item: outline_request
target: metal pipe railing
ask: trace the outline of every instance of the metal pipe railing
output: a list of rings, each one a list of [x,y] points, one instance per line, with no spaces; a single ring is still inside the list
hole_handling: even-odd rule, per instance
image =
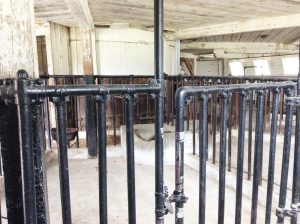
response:
[[[56,126],[59,163],[59,170],[62,212],[62,219],[64,224],[68,224],[72,223],[68,161],[67,126],[67,102],[70,97],[75,96],[91,96],[93,101],[95,101],[98,108],[97,125],[97,146],[99,154],[98,158],[99,172],[99,201],[100,223],[107,223],[107,198],[106,147],[107,143],[106,114],[106,97],[111,94],[120,94],[124,96],[126,108],[127,146],[127,170],[129,223],[136,223],[135,192],[134,149],[134,135],[133,131],[134,117],[133,105],[134,101],[134,95],[139,93],[144,94],[152,94],[159,98],[161,85],[155,83],[140,85],[92,85],[50,86],[44,86],[37,82],[26,79],[17,79],[0,86],[0,91],[1,99],[7,99],[16,97],[18,105],[20,128],[22,173],[24,202],[24,223],[47,223],[49,218],[47,200],[47,188],[44,179],[45,166],[44,162],[45,139],[43,123],[39,122],[44,118],[45,114],[41,113],[42,105],[43,101],[49,97],[54,104],[56,109],[57,127]],[[163,161],[159,160],[157,166],[158,173],[163,166]],[[164,195],[163,202],[157,201],[157,207],[164,207]],[[159,191],[162,179],[156,183],[156,189]],[[9,216],[9,222],[14,219]],[[162,134],[161,128],[158,135]],[[157,112],[162,111],[159,107]],[[157,149],[162,151],[162,147]],[[159,221],[164,220],[160,217]]]
[[[198,86],[227,84],[229,85],[239,83],[256,83],[266,81],[270,82],[291,80],[296,83],[296,78],[292,77],[231,77],[209,76],[190,77],[180,76],[165,76],[165,89],[166,109],[164,112],[167,123],[174,125],[175,112],[174,99],[175,90],[186,85]],[[83,82],[87,78],[95,81],[99,84],[104,83],[120,83],[124,86],[124,83],[134,83],[132,84],[148,83],[151,76],[101,76],[97,75],[93,76],[61,75],[57,75],[53,76],[43,76],[43,78],[47,78],[46,81],[56,79],[58,83],[64,83],[69,82],[66,80],[77,80],[77,83]],[[117,95],[113,95],[111,99],[108,99],[107,106],[111,108],[113,114],[108,114],[107,125],[113,130],[114,140],[115,145],[117,137],[116,132],[122,120],[124,125],[125,110],[123,105],[117,109],[116,108],[117,99],[121,99],[121,97]],[[154,121],[154,109],[155,105],[153,100],[149,100],[149,95],[138,94],[138,102],[135,107],[138,112],[136,117],[136,121],[142,123],[152,120]],[[218,118],[219,119],[220,98],[217,96],[211,98],[209,102],[210,110],[208,114],[211,127],[214,145],[213,147],[215,153],[216,145],[216,141],[215,137],[219,128]],[[237,94],[233,94],[228,99],[230,119],[228,125],[229,136],[232,134],[232,128],[236,128],[238,121],[238,113],[239,103],[237,100]],[[249,107],[249,121],[248,125],[250,130],[252,130],[252,118],[255,107],[253,106],[256,102],[252,93],[250,93],[248,97],[247,104]],[[186,113],[186,119],[187,129],[190,129],[191,114],[198,114],[197,100],[195,100],[191,107],[188,103],[189,110]],[[265,104],[265,122],[270,123],[266,121],[268,119],[272,111],[270,93],[266,94],[267,103]],[[282,105],[284,102],[282,98],[279,104],[280,109],[279,132],[281,129],[284,111]],[[193,116],[192,121],[193,140],[194,138],[195,140],[196,116]],[[228,144],[228,157],[229,163],[231,158],[231,147],[232,143],[229,137]],[[82,125],[78,124],[83,118],[79,117],[74,121],[81,130],[83,129]],[[251,158],[249,157],[249,173],[251,173]],[[248,138],[252,140],[252,132],[249,132]],[[249,141],[249,148],[252,149],[252,141]],[[78,100],[75,96],[74,104],[78,104]],[[78,114],[76,106],[75,110],[75,114]],[[230,163],[227,169],[231,169]],[[86,125],[88,126],[89,123],[87,119]],[[91,107],[88,111],[93,111]],[[79,141],[77,137],[77,146]],[[193,152],[195,151],[195,147],[193,147]]]
[[[205,223],[206,219],[205,214],[206,206],[206,164],[208,153],[208,147],[207,138],[208,134],[207,123],[208,101],[210,96],[217,94],[221,96],[220,141],[219,168],[219,187],[218,210],[218,224],[224,223],[225,217],[225,194],[226,172],[226,150],[228,115],[228,97],[232,94],[239,94],[239,109],[238,136],[236,193],[235,216],[235,223],[241,223],[242,199],[243,185],[245,136],[246,110],[247,96],[251,93],[257,96],[257,106],[255,134],[254,157],[254,165],[251,214],[251,223],[257,223],[257,211],[259,192],[258,188],[262,180],[263,160],[263,150],[264,144],[263,140],[264,130],[265,102],[265,94],[269,91],[274,93],[273,109],[273,115],[271,125],[271,144],[270,146],[268,184],[266,203],[266,223],[269,223],[270,212],[272,208],[273,189],[274,181],[274,158],[276,142],[277,128],[277,117],[278,111],[279,94],[283,89],[287,97],[291,96],[296,83],[290,82],[275,82],[273,83],[257,83],[213,86],[191,87],[183,87],[176,91],[176,141],[175,145],[176,149],[176,171],[175,184],[176,188],[172,197],[176,205],[176,218],[180,214],[182,218],[176,219],[176,223],[183,223],[183,206],[186,201],[184,190],[184,160],[183,156],[185,152],[184,145],[184,113],[186,106],[186,100],[190,97],[198,97],[200,101],[199,136],[199,223]],[[279,197],[279,208],[284,209],[286,196],[289,161],[288,162],[292,127],[291,124],[293,113],[292,107],[287,104],[286,111],[284,151],[282,164],[280,196]],[[281,223],[285,216],[278,215],[278,223]],[[294,172],[298,166],[296,161]],[[299,189],[298,185],[295,185],[294,189]],[[296,176],[300,175],[296,172]]]

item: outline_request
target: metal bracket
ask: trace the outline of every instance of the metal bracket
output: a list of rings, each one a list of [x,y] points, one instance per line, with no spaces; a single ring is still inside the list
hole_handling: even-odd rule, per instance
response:
[[[292,204],[291,208],[277,208],[276,211],[276,216],[280,218],[290,217],[294,217],[297,216],[297,215],[300,211],[300,203],[298,204]]]
[[[286,97],[285,101],[286,105],[291,105],[300,106],[300,97]]]
[[[176,194],[175,192],[170,196],[168,196],[168,189],[165,185],[164,189],[165,197],[165,214],[169,214],[167,213],[173,214],[174,212],[174,210],[172,206],[172,203],[186,203],[188,199],[189,198],[184,196],[186,195],[182,194]]]

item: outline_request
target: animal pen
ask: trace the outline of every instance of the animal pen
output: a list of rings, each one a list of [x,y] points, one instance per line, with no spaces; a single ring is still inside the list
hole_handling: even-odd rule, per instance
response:
[[[150,77],[140,76],[117,77],[95,76],[43,76],[39,79],[28,79],[24,70],[15,79],[3,79],[0,83],[0,111],[1,147],[5,185],[5,196],[8,223],[42,224],[50,222],[49,217],[45,155],[47,145],[52,147],[52,138],[57,141],[62,217],[63,224],[72,224],[72,212],[70,196],[68,149],[68,135],[73,133],[79,148],[78,129],[87,129],[87,145],[89,156],[98,158],[99,196],[99,223],[104,224],[109,220],[107,185],[107,129],[113,129],[113,144],[117,144],[117,129],[124,124],[126,128],[127,186],[128,223],[133,224],[137,222],[135,164],[134,123],[155,123],[155,185],[152,192],[147,192],[155,197],[155,212],[155,220],[149,220],[149,223],[163,224],[165,215],[173,212],[172,204],[175,204],[175,223],[182,224],[186,217],[184,207],[190,198],[197,197],[185,191],[184,156],[188,150],[198,158],[199,178],[194,185],[199,191],[197,210],[197,222],[203,224],[207,221],[207,192],[211,189],[205,184],[208,176],[207,167],[210,162],[218,169],[218,200],[213,211],[220,224],[225,223],[226,181],[228,171],[235,175],[235,223],[242,223],[243,186],[247,180],[251,185],[251,213],[248,222],[252,224],[257,223],[257,208],[260,200],[259,187],[266,181],[267,191],[265,197],[265,223],[270,224],[273,215],[279,224],[289,221],[293,224],[297,224],[300,205],[300,104],[298,79],[291,78],[225,77],[211,77],[207,76],[193,77],[165,76],[163,72],[163,0],[155,0],[155,75]],[[175,185],[173,193],[168,196],[168,189],[164,183],[164,124],[175,125],[175,140],[173,145],[175,161]],[[274,185],[275,181],[277,136],[282,132],[284,137],[280,165],[279,194],[274,194]],[[232,157],[233,130],[237,130],[237,157]],[[192,130],[192,148],[185,147],[185,134]],[[55,108],[56,126],[51,135],[51,106]],[[264,143],[265,133],[269,133],[270,145]],[[262,164],[268,150],[268,164]],[[210,157],[209,153],[209,141],[213,143]],[[267,167],[267,176],[263,175],[263,167]],[[81,120],[86,120],[85,127],[80,126]],[[79,117],[82,110],[85,117]],[[82,107],[82,98],[86,104]],[[295,153],[291,161],[291,152]],[[292,125],[295,117],[296,124]],[[274,200],[278,204],[274,207]],[[292,143],[293,132],[295,137]],[[108,117],[108,106],[110,113]]]

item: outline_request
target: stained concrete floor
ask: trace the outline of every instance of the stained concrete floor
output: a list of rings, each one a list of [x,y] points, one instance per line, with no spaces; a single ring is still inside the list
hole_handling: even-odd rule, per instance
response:
[[[71,160],[69,165],[72,209],[73,224],[93,224],[99,223],[98,208],[98,181],[97,172],[98,174],[97,160]],[[109,223],[116,224],[123,224],[128,223],[127,218],[127,193],[126,170],[126,158],[115,157],[113,158],[108,158],[108,211]],[[147,165],[136,164],[136,187],[137,221],[138,224],[150,224],[155,223],[154,218],[154,166]],[[189,167],[185,167],[185,189],[186,195],[189,199],[185,207],[185,223],[198,223],[197,219],[198,213],[198,172]],[[48,174],[49,203],[51,223],[59,224],[62,223],[61,218],[61,213],[59,184],[57,162],[54,162],[48,169],[47,176]],[[206,203],[207,207],[206,211],[207,223],[217,223],[217,218],[218,182],[208,176],[207,181],[207,199]],[[234,223],[234,214],[235,194],[234,190],[226,189],[226,204],[225,209],[226,218],[225,223]],[[174,189],[174,166],[165,166],[165,183],[171,193]],[[242,223],[250,223],[250,212],[251,204],[249,199],[243,198],[243,210]],[[263,207],[259,206],[258,223],[263,223],[264,211]],[[174,223],[174,215],[166,215],[166,223]]]
[[[69,149],[69,163],[71,194],[72,212],[73,224],[88,224],[99,223],[98,205],[99,201],[98,196],[98,171],[97,160],[93,159],[87,159],[86,150]],[[136,165],[136,190],[137,212],[137,223],[142,224],[155,223],[154,218],[154,153],[145,153],[148,149],[152,151],[154,147],[153,141],[141,143],[139,138],[135,137]],[[118,224],[128,223],[127,216],[127,204],[126,159],[124,156],[124,147],[108,147],[108,209],[109,223]],[[198,198],[199,174],[197,170],[199,166],[198,157],[191,155],[191,133],[186,132],[185,139],[186,147],[185,188],[186,196],[190,198],[185,206],[185,223],[191,224],[198,223]],[[48,164],[47,174],[48,178],[49,202],[50,219],[52,224],[62,224],[61,217],[60,192],[59,185],[57,159]],[[207,166],[207,183],[206,214],[206,223],[210,224],[217,223],[218,215],[218,164],[212,165],[210,160]],[[232,163],[233,169],[231,173],[227,172],[226,183],[226,192],[225,223],[228,224],[234,223],[235,205],[235,170],[236,164],[237,134],[234,131],[232,141]],[[279,135],[277,144],[275,192],[274,194],[272,223],[276,223],[275,210],[277,206],[279,177],[281,166],[282,146],[283,138]],[[250,223],[252,182],[248,181],[244,178],[242,223]],[[257,224],[264,223],[265,202],[266,188],[266,182],[262,182],[264,186],[260,187]],[[173,164],[174,158],[174,133],[165,133],[165,156],[171,158],[166,164]],[[165,185],[169,187],[169,192],[174,191],[174,179],[175,169],[173,165],[165,165]],[[269,136],[265,134],[264,143],[265,149],[264,160],[264,164],[268,164]],[[165,219],[165,223],[174,223],[174,215],[167,215]],[[245,170],[246,172],[247,150],[247,134],[246,132],[245,157]],[[267,165],[264,165],[264,178],[267,178]],[[210,139],[209,146],[211,155],[212,143]],[[5,210],[4,205],[2,199],[2,210]],[[291,178],[289,178],[289,188],[291,183]],[[293,155],[293,146],[290,154]],[[197,135],[195,140],[199,141]],[[219,150],[217,148],[217,159]],[[196,145],[198,149],[198,141]]]

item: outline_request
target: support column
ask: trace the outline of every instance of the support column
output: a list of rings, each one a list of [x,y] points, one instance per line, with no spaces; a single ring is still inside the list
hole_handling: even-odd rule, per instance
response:
[[[86,100],[86,135],[88,151],[89,158],[93,158],[97,157],[97,118],[96,107],[95,102],[93,97],[87,95]],[[95,84],[95,79],[91,76],[94,74],[93,57],[92,30],[90,29],[83,29],[82,32],[83,57],[83,63],[84,73],[86,76],[85,80],[87,84]],[[100,139],[103,136],[99,136]]]
[[[94,73],[94,65],[93,61],[94,57],[94,47],[93,40],[95,40],[93,31],[90,29],[82,29],[82,36],[83,54],[83,62],[84,74],[87,75],[93,75]]]
[[[33,0],[6,0],[0,2],[0,19],[1,23],[0,30],[0,45],[6,47],[2,47],[0,53],[0,77],[15,77],[18,70],[21,69],[25,69],[31,77],[36,77],[38,74],[37,51],[35,33],[34,10]]]
[[[0,19],[1,23],[0,30],[0,44],[2,46],[0,53],[0,78],[16,77],[17,71],[21,69],[28,71],[30,77],[36,77],[38,73],[37,53],[35,32],[34,9],[33,0],[6,0],[0,2]],[[22,183],[21,163],[20,154],[19,123],[17,105],[7,102],[0,102],[0,128],[1,150],[3,162],[4,177],[6,197],[6,203],[8,223],[24,223],[23,206]]]
[[[173,75],[179,75],[181,72],[180,57],[181,53],[180,52],[180,40],[176,40],[175,43],[175,74]]]

